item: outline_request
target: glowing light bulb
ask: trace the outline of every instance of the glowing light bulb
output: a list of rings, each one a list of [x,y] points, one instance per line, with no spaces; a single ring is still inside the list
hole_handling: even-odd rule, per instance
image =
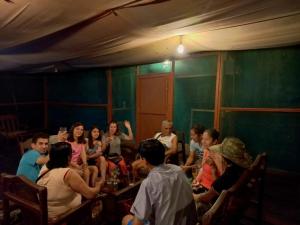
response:
[[[183,54],[185,49],[183,44],[179,44],[177,48],[177,52],[180,54]]]

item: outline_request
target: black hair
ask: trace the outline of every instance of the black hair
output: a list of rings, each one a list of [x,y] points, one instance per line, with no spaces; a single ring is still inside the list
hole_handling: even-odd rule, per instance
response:
[[[204,132],[208,133],[209,136],[212,137],[213,141],[216,140],[218,140],[219,136],[219,132],[215,129],[213,128],[209,128],[211,129],[206,129]]]
[[[165,149],[162,143],[156,139],[149,139],[142,141],[139,146],[139,152],[142,158],[145,158],[147,162],[154,166],[157,166],[163,163],[165,159]]]
[[[50,158],[46,165],[48,169],[61,168],[68,167],[70,158],[72,153],[72,149],[70,144],[66,142],[58,142],[58,143],[51,145],[51,149],[49,154],[49,158]]]
[[[45,133],[41,132],[34,134],[32,138],[32,143],[36,144],[38,139],[42,138],[43,139],[49,139],[49,135]]]
[[[191,129],[191,130],[195,130],[193,131],[198,135],[202,135],[206,128],[202,125],[200,124],[194,124]]]
[[[74,129],[79,126],[83,126],[83,130],[84,128],[84,127],[83,123],[79,122],[75,122],[71,127],[67,140],[70,142],[74,142],[75,141],[73,131],[74,133]],[[78,143],[79,144],[85,144],[86,142],[86,141],[84,137],[84,131],[83,133],[80,137],[79,136],[77,141]]]
[[[92,132],[94,129],[98,129],[99,131],[99,136],[100,137],[96,138],[96,140],[101,141],[102,137],[102,132],[99,128],[98,126],[94,125],[93,125],[89,131],[88,134],[88,146],[90,149],[94,148],[94,144],[93,141],[94,141],[92,136]]]

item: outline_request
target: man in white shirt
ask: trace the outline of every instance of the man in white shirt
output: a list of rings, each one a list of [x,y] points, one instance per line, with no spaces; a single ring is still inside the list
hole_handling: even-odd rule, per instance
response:
[[[178,140],[176,134],[175,134],[172,132],[173,128],[173,122],[168,120],[164,120],[163,122],[162,120],[161,131],[162,132],[159,132],[154,135],[154,139],[156,139],[158,140],[164,145],[165,149],[165,158],[166,162],[174,164],[178,164],[177,146]]]
[[[155,225],[196,225],[196,215],[195,204],[193,200],[191,185],[189,183],[183,171],[178,166],[164,163],[165,155],[165,150],[163,145],[157,139],[148,139],[148,140],[141,142],[139,149],[141,156],[150,172],[146,179],[142,183],[132,207],[130,211],[133,215],[128,215],[123,218],[122,225],[144,225],[148,224]]]

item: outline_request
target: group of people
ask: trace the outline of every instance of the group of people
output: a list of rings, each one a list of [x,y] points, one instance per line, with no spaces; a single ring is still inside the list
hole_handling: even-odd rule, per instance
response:
[[[126,163],[121,155],[121,140],[133,140],[133,135],[129,121],[124,121],[124,125],[128,131],[128,135],[120,132],[116,120],[109,123],[108,131],[102,136],[101,131],[98,127],[94,126],[89,130],[87,139],[84,136],[84,125],[79,122],[74,123],[71,127],[69,131],[59,131],[57,135],[51,141],[51,148],[48,148],[49,142],[49,135],[42,133],[35,134],[32,139],[31,149],[24,153],[19,163],[17,171],[17,175],[24,176],[40,185],[47,187],[48,191],[48,213],[50,217],[55,217],[81,204],[81,195],[88,199],[94,198],[104,184],[107,170],[111,171],[116,168],[119,167],[123,175],[127,173]],[[119,161],[113,161],[110,157],[119,158]],[[99,179],[96,178],[100,175]]]
[[[211,206],[221,192],[230,187],[236,182],[244,170],[250,166],[251,158],[247,152],[244,143],[236,137],[225,138],[222,143],[218,145],[219,132],[213,128],[207,129],[200,125],[194,125],[190,131],[190,152],[187,160],[184,165],[179,166],[172,164],[178,162],[177,153],[177,136],[172,131],[173,125],[171,121],[166,120],[162,122],[161,131],[151,138],[141,142],[138,151],[141,158],[132,163],[133,173],[137,175],[141,169],[149,174],[142,182],[138,193],[131,209],[131,215],[124,216],[122,225],[137,225],[150,224],[161,225],[170,224],[191,225],[201,221],[201,217]],[[57,143],[51,145],[51,149],[47,156],[48,136],[44,134],[36,134],[32,140],[32,149],[26,152],[20,161],[17,175],[22,175],[39,184],[48,188],[48,212],[50,217],[54,217],[80,204],[82,195],[88,199],[96,196],[104,182],[107,171],[118,167],[124,176],[128,173],[127,166],[121,154],[121,140],[133,140],[133,135],[129,121],[123,123],[129,134],[120,133],[117,123],[113,121],[109,123],[108,131],[103,135],[98,127],[93,126],[88,133],[88,139],[84,138],[84,127],[82,123],[74,123],[69,132],[59,132],[57,136]],[[189,173],[197,167],[199,171],[191,182],[188,178]],[[99,169],[101,178],[97,179]]]

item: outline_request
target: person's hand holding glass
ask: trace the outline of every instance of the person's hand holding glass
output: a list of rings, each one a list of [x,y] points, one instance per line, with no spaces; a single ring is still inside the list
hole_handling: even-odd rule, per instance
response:
[[[68,137],[67,131],[67,127],[60,127],[59,130],[57,137],[57,138],[59,142],[63,142],[67,140],[67,135]]]

